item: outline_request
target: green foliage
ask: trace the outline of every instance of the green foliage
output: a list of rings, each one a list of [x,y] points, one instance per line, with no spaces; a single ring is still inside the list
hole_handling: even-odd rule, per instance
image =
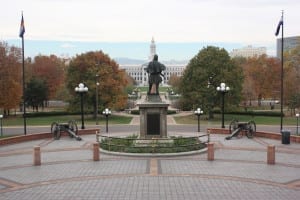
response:
[[[293,94],[291,97],[290,101],[289,102],[289,107],[293,109],[300,107],[300,93],[296,93],[298,94]]]
[[[77,121],[77,123],[81,122],[81,117],[80,113],[57,112],[36,112],[34,113],[28,113],[26,114],[27,118],[27,125],[50,125],[53,121],[60,122],[68,122],[69,120],[73,120]],[[110,115],[109,118],[109,124],[128,124],[132,121],[132,117],[115,115]],[[15,117],[9,117],[4,119],[6,120],[3,120],[3,125],[6,126],[18,126],[23,125],[23,120],[22,116],[17,116]],[[85,114],[85,121],[88,126],[88,124],[92,124],[94,125],[96,121],[91,114]],[[105,124],[106,120],[105,116],[102,115],[98,117],[98,122],[101,124]]]
[[[101,148],[110,151],[118,152],[137,153],[169,153],[186,152],[190,151],[199,150],[205,147],[205,144],[200,142],[197,137],[191,137],[187,138],[183,137],[176,137],[174,136],[170,138],[169,142],[164,142],[164,140],[160,140],[152,139],[154,140],[149,139],[147,145],[136,145],[136,141],[139,140],[137,135],[132,135],[134,136],[129,136],[124,138],[108,137],[101,140],[100,144]]]
[[[183,75],[182,80],[179,87],[180,93],[182,95],[180,100],[182,105],[182,110],[189,110],[197,108],[195,107],[200,107],[206,112],[211,112],[215,106],[221,106],[221,94],[215,90],[223,82],[230,87],[230,91],[226,95],[226,99],[225,103],[234,105],[238,105],[241,99],[242,81],[243,81],[242,70],[229,56],[226,50],[217,47],[209,46],[204,48],[194,57],[190,61]]]
[[[74,115],[78,115],[82,114],[80,112],[74,113],[69,112],[65,111],[54,111],[50,112],[38,112],[26,113],[27,118],[28,117],[33,117],[31,118],[38,117],[42,117],[55,116],[59,116]]]
[[[131,114],[135,115],[139,115],[140,114],[139,110],[133,110],[132,109]],[[172,115],[170,114],[176,114],[176,110],[167,110],[167,114],[170,115],[168,114]]]
[[[41,79],[33,77],[31,79],[27,85],[25,95],[25,101],[28,107],[29,106],[30,106],[37,110],[39,106],[44,106],[44,100],[45,102],[48,98],[48,89],[47,85],[45,81]]]
[[[226,114],[237,115],[241,115],[258,116],[266,116],[275,117],[279,117],[281,116],[281,112],[277,111],[230,111],[226,112]],[[221,111],[219,110],[214,110],[214,113],[219,114],[221,114]]]
[[[131,114],[135,115],[139,115],[140,114],[139,110],[133,110],[132,109]]]
[[[176,110],[167,110],[167,114],[169,115],[176,114]]]

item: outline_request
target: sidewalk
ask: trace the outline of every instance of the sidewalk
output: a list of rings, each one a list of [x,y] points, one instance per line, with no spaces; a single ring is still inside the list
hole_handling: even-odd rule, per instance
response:
[[[48,139],[21,143],[7,146],[0,146],[0,200],[17,199],[33,200],[38,199],[48,200],[57,199],[146,199],[238,199],[284,199],[295,200],[300,198],[300,144],[282,145],[280,141],[260,138],[248,139],[244,137],[239,139],[225,140],[223,135],[211,135],[211,141],[215,143],[215,161],[207,161],[207,153],[186,156],[170,157],[138,157],[116,156],[100,153],[100,161],[93,161],[92,144],[95,140],[95,135],[82,136],[83,141],[76,141],[68,137],[63,137],[59,140]],[[266,164],[266,149],[269,144],[276,145],[276,165],[270,165]],[[33,166],[33,147],[37,145],[41,146],[42,162],[41,166]]]

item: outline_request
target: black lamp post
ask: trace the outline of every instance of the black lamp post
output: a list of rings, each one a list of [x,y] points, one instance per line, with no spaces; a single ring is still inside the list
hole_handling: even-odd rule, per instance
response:
[[[96,78],[96,114],[95,112],[96,118],[96,125],[100,124],[98,122],[98,95],[99,81],[99,76],[97,73]]]
[[[203,113],[203,111],[199,108],[198,107],[196,111],[194,111],[194,114],[198,116],[198,132],[200,132],[200,115],[204,114]]]
[[[298,132],[299,118],[299,113],[296,114],[297,122],[296,133],[298,136]]]
[[[108,117],[111,113],[111,111],[107,108],[101,113],[106,116],[106,133],[108,133]]]
[[[83,85],[85,84],[81,83],[78,85],[79,86],[75,88],[75,92],[79,93],[81,98],[81,120],[82,122],[81,129],[85,129],[84,122],[84,116],[83,112],[84,114],[83,107],[83,94],[87,92],[88,90],[89,89],[85,86]]]
[[[224,121],[224,101],[225,93],[227,93],[230,89],[225,83],[221,83],[220,86],[217,87],[217,91],[221,92],[222,96],[222,128],[225,128]]]
[[[3,115],[1,113],[0,117],[0,121],[1,131],[1,136],[3,136],[3,124],[2,123]]]

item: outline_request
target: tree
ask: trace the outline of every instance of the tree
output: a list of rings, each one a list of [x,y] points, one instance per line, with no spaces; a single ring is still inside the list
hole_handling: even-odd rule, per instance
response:
[[[252,99],[258,99],[258,106],[263,98],[279,98],[280,92],[280,63],[277,58],[268,57],[265,55],[261,56],[248,58],[242,65],[243,70],[245,79],[243,87],[244,94],[244,99],[249,101],[250,103]]]
[[[8,44],[4,42],[0,42],[0,98],[0,108],[4,109],[4,114],[9,114],[9,110],[15,108],[19,107],[21,100],[22,95],[21,72],[22,74],[20,61],[21,59],[21,49],[13,46],[8,46]]]
[[[26,106],[31,106],[33,110],[34,110],[38,111],[38,109],[41,105],[42,109],[44,106],[44,102],[48,100],[48,88],[45,81],[42,79],[38,79],[40,78],[33,77],[29,82],[26,87],[25,98]]]
[[[298,84],[300,81],[300,45],[297,46],[297,47],[291,50],[284,53],[284,100],[285,104],[288,104],[289,108],[293,110],[291,114],[295,114],[295,109],[300,107],[300,85]]]
[[[67,87],[70,92],[72,99],[70,99],[70,105],[72,108],[76,108],[80,107],[75,103],[81,101],[78,101],[79,95],[75,95],[74,88],[81,82],[85,84],[89,89],[89,90],[85,96],[86,101],[84,102],[88,105],[93,105],[94,112],[96,109],[96,104],[95,100],[96,94],[96,74],[99,78],[98,99],[98,104],[102,109],[106,107],[117,109],[121,109],[125,108],[127,100],[127,95],[124,89],[127,83],[125,74],[125,70],[120,70],[118,64],[107,55],[100,51],[96,51],[94,52],[88,52],[77,56],[71,60],[68,68],[68,72]]]
[[[241,68],[229,57],[228,53],[225,49],[221,49],[213,46],[209,46],[204,48],[194,57],[190,61],[182,77],[179,89],[182,96],[181,101],[184,109],[195,109],[195,106],[200,107],[205,111],[209,113],[209,117],[213,117],[212,112],[213,108],[217,105],[221,106],[221,94],[215,90],[220,84],[221,82],[225,82],[231,89],[229,93],[226,96],[227,99],[225,103],[233,105],[238,105],[240,101],[242,87],[242,83],[243,77]]]
[[[174,92],[177,93],[179,89],[180,81],[181,81],[180,77],[174,74],[173,73],[170,77],[169,82],[168,81],[169,85],[173,86],[172,87]]]
[[[46,83],[49,93],[49,99],[52,99],[56,97],[56,93],[64,86],[65,77],[64,64],[63,60],[54,55],[47,56],[41,55],[37,55],[39,56],[35,56],[34,61],[29,66],[28,73],[29,75],[28,80],[29,80],[33,77],[44,80]]]

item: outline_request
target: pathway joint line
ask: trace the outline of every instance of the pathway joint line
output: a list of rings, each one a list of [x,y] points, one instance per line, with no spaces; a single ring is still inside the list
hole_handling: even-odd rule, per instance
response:
[[[158,163],[157,159],[153,158],[151,158],[150,163],[150,175],[153,176],[158,176]]]

